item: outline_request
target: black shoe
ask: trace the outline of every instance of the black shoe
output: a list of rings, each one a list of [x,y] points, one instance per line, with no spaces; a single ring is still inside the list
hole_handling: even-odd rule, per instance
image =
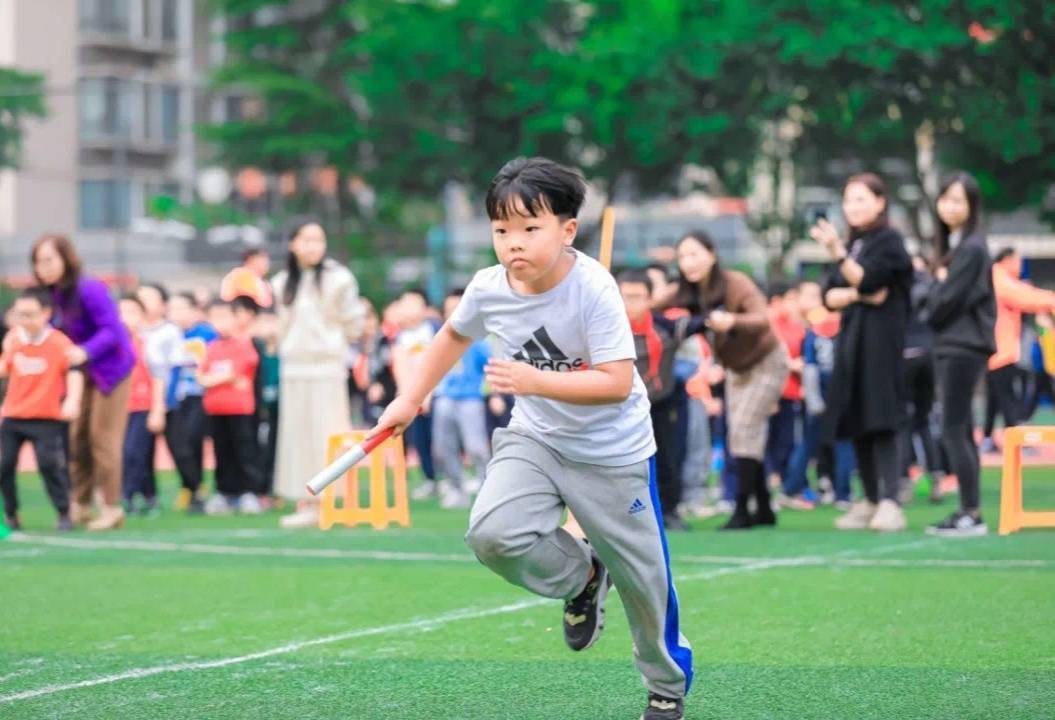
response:
[[[73,530],[74,526],[68,514],[63,514],[58,517],[56,528],[57,532],[68,532]]]
[[[594,570],[594,575],[580,594],[564,603],[563,625],[565,642],[573,651],[582,651],[592,646],[598,639],[604,627],[605,613],[604,605],[611,583],[608,572],[597,556],[593,555],[592,559]]]
[[[20,531],[23,529],[20,521],[17,515],[5,515],[5,523],[11,531]]]
[[[744,514],[734,513],[725,524],[718,529],[722,531],[741,530],[747,530],[753,527],[753,521],[751,516]]]
[[[980,515],[976,518],[968,513],[957,511],[940,523],[930,526],[926,530],[926,534],[941,537],[976,537],[988,535],[988,528]]]
[[[686,522],[681,517],[676,514],[665,514],[663,517],[663,521],[665,530],[673,532],[681,532],[688,531],[690,528]]]
[[[770,507],[765,508],[760,510],[751,517],[751,522],[756,526],[775,526],[777,523],[777,518]]]
[[[196,497],[189,502],[185,512],[189,515],[199,515],[204,514],[204,502]]]
[[[653,693],[649,693],[648,704],[640,720],[682,720],[684,716],[684,704],[682,699],[677,699],[669,698]]]

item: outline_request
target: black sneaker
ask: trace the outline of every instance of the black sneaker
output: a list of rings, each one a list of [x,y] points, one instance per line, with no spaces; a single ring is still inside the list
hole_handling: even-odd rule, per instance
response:
[[[204,514],[204,502],[196,497],[190,500],[185,511],[189,515],[200,515]]]
[[[11,531],[20,531],[23,529],[20,521],[17,515],[5,515],[5,523]]]
[[[595,573],[583,591],[576,597],[566,601],[564,605],[563,625],[565,642],[573,651],[582,651],[592,646],[598,639],[604,627],[605,612],[604,605],[611,583],[608,571],[598,557],[594,553],[592,560]]]
[[[968,513],[957,511],[940,523],[927,527],[925,534],[942,537],[976,537],[988,535],[988,528],[981,516],[976,518]]]
[[[777,523],[776,515],[770,507],[765,507],[754,514],[751,518],[751,523],[755,526],[775,526]]]
[[[640,720],[682,720],[684,716],[684,704],[682,699],[669,698],[653,693],[649,693],[648,704]]]
[[[752,517],[746,514],[740,514],[734,513],[725,524],[717,528],[721,531],[744,530],[748,530],[752,528],[754,524]]]
[[[73,530],[74,526],[68,514],[63,514],[58,517],[56,528],[57,532],[68,532]]]

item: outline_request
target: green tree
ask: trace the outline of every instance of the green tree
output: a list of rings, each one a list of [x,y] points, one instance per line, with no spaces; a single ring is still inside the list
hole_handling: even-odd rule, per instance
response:
[[[0,168],[10,168],[17,167],[21,150],[22,124],[27,117],[43,118],[47,113],[44,98],[44,78],[41,74],[27,73],[10,68],[0,67]]]

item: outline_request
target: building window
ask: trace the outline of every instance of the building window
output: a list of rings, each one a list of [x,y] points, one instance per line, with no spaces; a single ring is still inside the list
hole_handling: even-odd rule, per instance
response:
[[[156,141],[158,138],[157,88],[148,83],[142,84],[142,104],[143,110],[141,131],[143,139],[147,141]]]
[[[90,31],[129,35],[131,28],[131,0],[80,0],[80,23],[81,29]]]
[[[83,78],[79,84],[79,110],[80,134],[82,138],[116,137],[125,138],[130,137],[132,125],[132,88],[130,83],[114,78]]]
[[[161,0],[161,36],[163,41],[170,42],[176,42],[178,39],[178,26],[179,22],[178,13],[178,4],[177,0]]]
[[[178,87],[164,86],[161,91],[161,130],[162,138],[165,142],[173,143],[178,140],[180,121],[180,92]]]
[[[80,182],[80,224],[82,229],[92,230],[101,229],[123,229],[128,227],[130,222],[131,190],[129,181],[106,180],[84,180]]]

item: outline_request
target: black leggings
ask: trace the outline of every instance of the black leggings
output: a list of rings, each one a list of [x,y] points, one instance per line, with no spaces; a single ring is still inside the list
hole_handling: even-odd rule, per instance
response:
[[[673,396],[653,403],[651,407],[651,417],[657,449],[656,457],[657,482],[661,507],[665,515],[675,515],[682,493],[680,465],[677,461],[677,438],[678,410],[677,396]]]
[[[980,487],[979,483],[980,465],[978,449],[975,443],[972,404],[975,388],[986,367],[986,359],[982,357],[968,357],[955,356],[938,358],[938,376],[939,390],[943,408],[942,441],[949,459],[950,469],[958,478],[962,511],[966,512],[977,511],[980,506]]]
[[[1019,387],[1021,382],[1022,371],[1013,363],[988,372],[986,378],[987,399],[986,408],[985,437],[991,437],[998,414],[1003,416],[1005,429],[1020,424],[1023,411],[1023,397]]]
[[[908,391],[908,421],[899,433],[900,455],[900,472],[902,477],[906,477],[915,455],[913,444],[914,437],[919,437],[923,452],[926,472],[933,473],[939,469],[940,461],[936,445],[930,429],[930,418],[935,396],[935,369],[932,357],[928,353],[921,356],[905,359],[905,384]]]
[[[899,475],[899,471],[897,434],[893,431],[880,431],[864,435],[853,440],[859,471],[867,500],[876,504],[882,499],[897,502]]]

